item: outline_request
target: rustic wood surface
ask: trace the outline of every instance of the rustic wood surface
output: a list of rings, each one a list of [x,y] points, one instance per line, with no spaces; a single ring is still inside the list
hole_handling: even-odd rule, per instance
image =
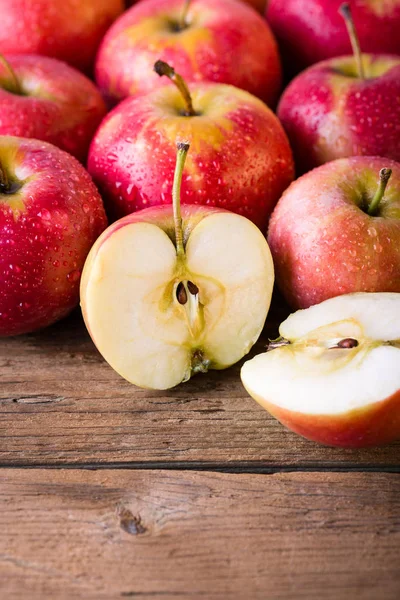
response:
[[[400,593],[399,549],[400,545],[400,480],[393,474],[292,473],[264,475],[155,471],[98,470],[0,470],[0,579],[3,583],[3,598],[56,599],[87,598],[91,599],[118,598],[174,599],[179,598],[217,600],[294,599],[398,600]]]
[[[356,451],[322,447],[288,432],[247,396],[239,381],[239,365],[226,371],[209,373],[167,393],[140,390],[123,381],[100,357],[85,330],[79,312],[45,331],[0,342],[0,600],[115,599],[120,598],[234,600],[398,600],[400,596],[400,442],[381,448]],[[260,351],[270,337],[277,337],[277,324],[285,315],[285,308],[274,312],[256,351]]]
[[[83,326],[78,313],[41,333],[0,341],[0,465],[69,465],[138,463],[156,467],[164,464],[189,465],[197,468],[229,465],[251,470],[287,467],[397,469],[400,465],[400,443],[380,448],[361,451],[326,448],[302,439],[284,428],[248,396],[241,384],[239,376],[240,364],[228,370],[202,375],[171,391],[161,392],[138,389],[123,380],[104,361],[96,350]],[[278,327],[272,322],[254,351],[261,352],[269,336],[276,337]]]

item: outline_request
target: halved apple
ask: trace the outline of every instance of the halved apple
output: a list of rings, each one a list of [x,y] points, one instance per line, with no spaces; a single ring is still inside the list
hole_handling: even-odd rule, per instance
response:
[[[400,437],[400,293],[356,293],[333,298],[304,310],[299,310],[282,323],[279,331],[282,337],[270,344],[269,351],[245,363],[241,371],[242,382],[251,396],[287,427],[309,439],[330,445],[349,447],[360,447],[386,443]]]
[[[238,361],[248,352],[260,335],[269,309],[274,279],[273,263],[267,242],[258,228],[244,217],[219,209],[204,206],[184,205],[180,213],[180,185],[188,144],[178,144],[178,155],[173,195],[173,206],[153,207],[130,215],[111,225],[98,240],[90,253],[83,272],[81,287],[81,303],[85,321],[93,340],[100,352],[113,368],[127,380],[141,387],[167,389],[189,379],[193,374],[211,369],[223,369]]]

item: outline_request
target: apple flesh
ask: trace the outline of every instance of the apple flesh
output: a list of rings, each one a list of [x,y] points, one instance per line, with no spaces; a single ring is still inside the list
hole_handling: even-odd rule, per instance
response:
[[[329,58],[350,54],[351,46],[344,21],[338,11],[344,0],[282,0],[268,0],[266,14],[268,22],[277,38],[284,61],[285,71],[289,74],[297,73],[310,65]],[[363,51],[370,53],[400,54],[400,37],[398,33],[400,25],[400,0],[351,0],[349,3],[351,8]]]
[[[83,71],[90,72],[93,66],[96,51],[104,35],[111,24],[124,9],[124,4],[123,0],[44,0],[0,0],[1,27],[0,32],[0,51],[5,54],[38,54],[48,56],[62,60]]]
[[[116,102],[128,96],[149,92],[168,84],[152,72],[152,67],[156,60],[161,59],[170,64],[189,82],[210,81],[229,84],[245,89],[270,105],[275,105],[281,87],[281,68],[276,43],[265,20],[248,6],[236,0],[192,0],[185,18],[185,0],[142,0],[131,8],[116,21],[107,33],[100,47],[96,62],[96,81],[104,96],[111,102]]]
[[[178,200],[176,191],[174,195],[174,215],[170,206],[153,207],[128,216],[110,226],[93,246],[85,265],[81,285],[81,305],[86,325],[97,348],[110,365],[127,380],[144,388],[167,389],[187,380],[194,374],[212,369],[223,369],[235,363],[247,353],[260,335],[269,309],[274,279],[272,258],[264,237],[255,225],[243,217],[222,210],[191,205],[183,206],[181,217],[174,218]]]
[[[87,255],[93,243],[106,226],[106,218],[101,199],[90,177],[78,161],[65,152],[47,143],[32,139],[0,136],[0,336],[9,336],[29,332],[49,325],[69,313],[78,303],[80,274]]]
[[[392,56],[363,54],[362,59],[366,79],[361,79],[358,75],[355,58],[351,56],[332,59],[315,65],[302,73],[289,84],[282,97],[278,109],[278,115],[288,135],[294,154],[296,166],[299,173],[304,173],[324,163],[341,157],[365,155],[370,156],[381,156],[400,161],[400,146],[398,142],[400,134],[400,57]]]
[[[145,95],[125,100],[106,117],[95,136],[89,152],[88,169],[102,193],[110,218],[119,218],[148,206],[171,203],[171,190],[174,171],[176,138],[189,141],[195,151],[189,156],[182,184],[182,203],[218,206],[243,215],[265,230],[268,218],[280,196],[293,179],[294,167],[291,150],[285,133],[276,116],[258,99],[242,90],[226,85],[210,83],[191,83],[189,87],[195,114],[190,117],[181,92],[168,81],[168,86]]]
[[[278,202],[269,223],[268,240],[275,263],[277,282],[288,303],[294,308],[305,308],[334,296],[356,292],[400,292],[400,164],[380,157],[353,157],[328,163],[304,175],[292,184]],[[379,173],[384,166],[392,173],[375,211],[371,211],[371,203],[381,188]]]
[[[250,395],[275,417],[290,429],[309,439],[328,445],[348,447],[362,447],[388,443],[400,437],[400,293],[360,293],[337,297],[291,315],[280,326],[281,339],[272,343],[270,351],[259,355],[244,364],[241,371],[242,382]]]
[[[8,55],[0,58],[0,135],[10,135],[43,140],[53,144],[67,151],[82,162],[86,161],[89,145],[95,132],[106,112],[104,101],[94,84],[82,74],[61,61],[37,55]]]

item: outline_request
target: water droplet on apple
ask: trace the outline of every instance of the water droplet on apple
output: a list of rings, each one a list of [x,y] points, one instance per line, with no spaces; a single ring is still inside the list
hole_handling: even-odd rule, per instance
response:
[[[85,203],[82,205],[82,209],[85,214],[86,214],[90,212],[90,208],[89,204]]]
[[[72,283],[74,283],[78,281],[80,277],[81,273],[79,270],[75,270],[67,274],[67,280]]]
[[[373,227],[369,227],[367,230],[368,235],[372,237],[376,237],[377,235],[377,230]]]
[[[38,214],[37,216],[46,221],[51,219],[51,213],[45,208],[43,208]]]
[[[54,262],[52,263],[54,267],[59,267],[60,263],[58,260],[54,260],[56,261],[52,261]]]

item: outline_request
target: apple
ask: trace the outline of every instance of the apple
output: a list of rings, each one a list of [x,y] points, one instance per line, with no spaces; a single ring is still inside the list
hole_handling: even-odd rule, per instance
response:
[[[244,364],[241,371],[242,382],[251,396],[288,428],[307,438],[327,445],[347,447],[362,447],[388,443],[400,437],[400,293],[358,293],[333,298],[304,310],[297,311],[281,324],[279,331],[282,337],[271,344],[268,352],[259,355]]]
[[[303,173],[326,162],[341,157],[363,155],[378,155],[400,161],[400,146],[398,142],[400,131],[400,105],[398,101],[400,94],[400,57],[392,56],[363,54],[363,66],[367,75],[365,79],[359,78],[354,70],[354,59],[350,57],[343,57],[322,62],[311,67],[295,78],[285,91],[278,106],[278,116],[284,127],[293,149],[296,165],[299,173]]]
[[[86,72],[90,72],[93,66],[95,55],[99,44],[110,25],[124,9],[124,0],[0,0],[1,27],[0,32],[0,52],[7,54],[38,54],[48,56],[62,60]]]
[[[287,133],[293,149],[298,173],[303,173],[317,166],[334,159],[348,156],[367,155],[378,155],[400,161],[400,146],[399,142],[400,130],[400,57],[384,55],[360,54],[357,36],[352,29],[351,15],[344,9],[351,30],[356,56],[334,58],[317,64],[309,68],[292,81],[282,96],[278,109],[278,115]]]
[[[88,169],[102,193],[110,216],[117,218],[148,206],[170,203],[175,160],[175,142],[177,137],[192,143],[195,151],[189,158],[182,188],[182,203],[205,204],[225,208],[246,216],[259,226],[265,229],[269,215],[283,191],[293,179],[294,168],[291,150],[284,131],[275,115],[258,99],[246,92],[230,86],[206,82],[192,83],[189,90],[182,77],[164,62],[157,61],[155,68],[159,75],[165,75],[174,83],[145,95],[126,99],[105,118],[92,143],[89,154]]]
[[[291,185],[279,201],[271,217],[268,234],[268,240],[274,260],[278,285],[291,306],[295,308],[305,308],[334,296],[356,292],[400,292],[400,164],[380,157],[350,157],[328,163],[304,175]]]
[[[0,317],[0,336],[9,336],[29,332],[46,326],[65,316],[77,305],[79,298],[79,280],[85,259],[93,243],[106,226],[106,218],[101,199],[89,175],[78,161],[67,153],[48,143],[36,140],[7,136],[0,136]]]
[[[317,62],[333,57],[350,54],[351,48],[344,21],[338,12],[343,0],[268,0],[266,14],[267,20],[278,40],[287,72],[293,74]],[[400,25],[400,0],[351,0],[349,3],[353,13],[356,27],[359,33],[362,48],[365,52],[374,53],[400,54],[400,37],[398,33]]]
[[[86,160],[90,142],[99,124],[107,112],[103,99],[94,84],[82,74],[61,61],[37,55],[8,55],[4,57],[0,55],[0,135],[9,135],[41,139],[51,143],[69,152],[82,162]]]
[[[265,20],[253,10],[238,0],[142,0],[131,8],[116,21],[107,33],[100,47],[96,62],[96,80],[104,96],[112,103],[129,96],[152,91],[165,84],[152,73],[152,66],[158,58],[169,63],[189,82],[210,81],[234,85],[256,95],[268,104],[275,105],[281,86],[281,68],[276,43]]]
[[[208,206],[187,205],[180,208],[180,187],[188,143],[179,143],[173,190],[173,206],[152,207],[128,216],[110,226],[94,245],[85,264],[81,284],[81,305],[86,325],[95,345],[106,360],[121,376],[138,386],[155,389],[167,389],[188,380],[192,375],[212,369],[224,369],[241,359],[251,348],[261,333],[270,304],[274,278],[272,258],[265,238],[257,227],[244,217]]]

